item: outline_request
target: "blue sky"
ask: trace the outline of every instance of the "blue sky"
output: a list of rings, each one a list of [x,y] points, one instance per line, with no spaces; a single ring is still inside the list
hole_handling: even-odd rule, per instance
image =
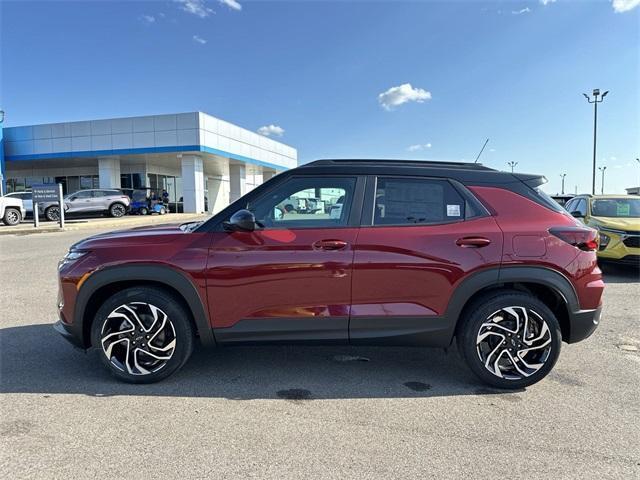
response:
[[[548,192],[560,191],[560,173],[566,173],[567,190],[590,190],[593,110],[581,94],[596,88],[611,91],[599,109],[598,163],[606,166],[606,190],[617,193],[640,182],[640,90],[640,0],[590,1],[569,0],[416,2],[187,0],[179,1],[72,1],[64,2],[2,1],[2,43],[0,107],[8,113],[4,126],[200,110],[256,131],[264,126],[273,137],[298,148],[301,163],[323,157],[377,157],[472,161],[487,138],[491,138],[480,161],[495,168],[507,169],[507,161],[517,161],[516,170],[545,174],[549,180]]]

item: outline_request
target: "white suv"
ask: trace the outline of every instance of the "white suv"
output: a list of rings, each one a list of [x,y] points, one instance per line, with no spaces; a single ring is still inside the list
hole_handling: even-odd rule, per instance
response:
[[[3,196],[4,197],[0,197],[0,217],[5,225],[11,226],[19,224],[25,216],[25,209],[22,200],[19,198]]]

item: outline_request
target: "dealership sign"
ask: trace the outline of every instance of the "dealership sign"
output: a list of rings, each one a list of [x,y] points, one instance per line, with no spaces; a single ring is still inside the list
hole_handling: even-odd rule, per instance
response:
[[[59,188],[57,184],[39,184],[31,186],[33,203],[58,202],[58,190]]]

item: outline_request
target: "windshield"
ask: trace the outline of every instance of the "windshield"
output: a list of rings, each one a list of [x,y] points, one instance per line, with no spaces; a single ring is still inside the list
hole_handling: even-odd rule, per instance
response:
[[[625,218],[640,218],[640,198],[601,198],[592,200],[591,213],[594,216]]]

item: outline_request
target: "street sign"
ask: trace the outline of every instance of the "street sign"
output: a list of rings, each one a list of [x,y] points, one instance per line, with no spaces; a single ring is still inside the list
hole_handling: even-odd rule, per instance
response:
[[[58,202],[58,185],[54,184],[37,184],[31,186],[32,192],[32,197],[33,203]]]

